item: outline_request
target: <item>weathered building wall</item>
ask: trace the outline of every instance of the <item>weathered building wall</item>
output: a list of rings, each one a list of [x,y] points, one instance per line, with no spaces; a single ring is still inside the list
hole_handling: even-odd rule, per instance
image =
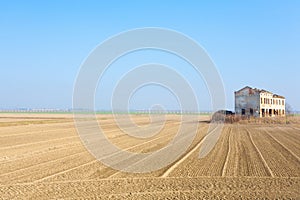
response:
[[[247,89],[235,93],[235,110],[236,114],[240,115],[253,116],[259,117],[260,106],[259,101],[260,103],[260,97],[259,93],[250,88],[245,88]]]
[[[262,92],[260,95],[260,117],[275,116],[285,116],[285,99],[282,97],[277,97],[275,96],[271,93],[266,92]]]

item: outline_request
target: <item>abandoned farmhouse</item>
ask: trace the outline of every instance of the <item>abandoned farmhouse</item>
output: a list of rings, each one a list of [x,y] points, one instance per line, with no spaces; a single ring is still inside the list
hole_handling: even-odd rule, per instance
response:
[[[268,91],[249,87],[247,86],[238,91],[235,92],[235,110],[236,114],[241,115],[259,117],[268,117],[281,116],[285,116],[285,97],[275,94],[272,93]]]

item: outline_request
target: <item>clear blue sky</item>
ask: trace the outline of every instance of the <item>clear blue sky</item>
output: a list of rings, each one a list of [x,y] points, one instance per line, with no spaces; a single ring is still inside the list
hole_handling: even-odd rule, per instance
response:
[[[8,1],[2,0],[0,6],[0,108],[18,108],[22,107],[37,108],[72,108],[72,99],[73,85],[80,66],[91,50],[107,38],[120,32],[135,28],[148,27],[159,27],[171,29],[181,32],[191,37],[204,47],[216,65],[223,79],[227,97],[227,108],[234,109],[233,92],[247,85],[266,89],[285,96],[289,104],[296,110],[300,110],[299,80],[300,64],[300,1],[183,1],[179,4],[174,1],[61,1]],[[203,105],[207,105],[207,94],[197,94],[203,99]],[[146,93],[155,94],[155,88],[145,88]],[[141,96],[136,96],[136,102],[142,102]],[[187,73],[187,78],[195,78]],[[107,105],[99,103],[104,109]]]

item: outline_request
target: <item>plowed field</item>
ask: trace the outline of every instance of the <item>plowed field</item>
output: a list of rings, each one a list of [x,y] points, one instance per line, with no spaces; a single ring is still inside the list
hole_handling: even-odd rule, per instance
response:
[[[76,129],[71,115],[65,114],[0,114],[0,199],[54,199],[58,198],[69,199],[79,198],[122,199],[228,199],[238,198],[240,199],[255,198],[300,199],[300,130],[298,125],[232,124],[225,124],[218,142],[206,157],[199,159],[199,151],[207,133],[209,125],[205,116],[199,116],[199,120],[188,122],[198,124],[197,134],[187,152],[171,164],[157,171],[146,173],[135,174],[118,171],[107,166],[96,160],[82,144]],[[107,137],[113,144],[126,151],[138,153],[149,153],[160,149],[166,146],[176,134],[180,126],[180,115],[167,115],[165,124],[158,134],[149,138],[132,138],[119,129],[111,115],[99,115],[98,119]],[[142,115],[132,115],[132,119],[138,126],[144,126],[150,123],[149,117]],[[188,128],[185,131],[186,135],[192,131]]]

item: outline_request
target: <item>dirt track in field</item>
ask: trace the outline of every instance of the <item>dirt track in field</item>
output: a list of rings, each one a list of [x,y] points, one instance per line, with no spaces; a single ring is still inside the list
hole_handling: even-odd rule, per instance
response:
[[[180,199],[223,198],[229,199],[236,198],[289,198],[296,199],[300,198],[300,130],[298,125],[237,125],[226,124],[223,128],[222,133],[215,147],[205,158],[199,159],[199,151],[208,130],[207,118],[199,115],[199,120],[190,123],[198,123],[197,134],[187,152],[172,164],[154,172],[143,174],[133,174],[122,172],[109,168],[98,161],[85,149],[80,140],[70,114],[0,114],[0,199],[14,199],[83,198],[91,198],[142,199],[155,199],[176,198]],[[167,145],[177,133],[180,125],[180,117],[176,115],[167,115],[167,120],[160,133],[150,138],[143,139],[130,137],[120,130],[114,121],[111,115],[99,115],[98,119],[107,137],[113,144],[127,151],[138,153],[146,153],[156,151]],[[147,116],[135,115],[131,119],[140,126],[146,126],[150,121]],[[186,134],[193,130],[185,129]]]

